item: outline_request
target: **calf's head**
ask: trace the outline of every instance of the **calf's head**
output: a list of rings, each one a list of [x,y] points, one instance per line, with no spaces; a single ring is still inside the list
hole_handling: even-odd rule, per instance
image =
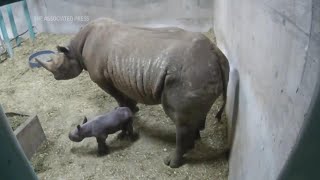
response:
[[[86,135],[81,126],[79,125],[77,125],[77,128],[70,132],[69,135],[69,139],[72,141],[77,142],[81,142],[86,136]],[[87,121],[87,118],[85,116],[83,123],[84,125]]]
[[[55,79],[58,80],[64,80],[71,79],[78,76],[81,72],[82,72],[83,68],[81,65],[79,60],[75,58],[75,57],[74,53],[70,51],[67,47],[57,46],[58,51],[52,60],[48,62],[44,62],[39,60],[40,59],[35,59],[39,64],[52,73],[53,73]]]

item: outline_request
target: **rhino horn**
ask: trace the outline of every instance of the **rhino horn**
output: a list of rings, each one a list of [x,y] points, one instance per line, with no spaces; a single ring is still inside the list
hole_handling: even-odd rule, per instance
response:
[[[44,62],[36,58],[35,59],[40,65],[46,69],[51,72],[55,71],[56,67],[55,69],[55,65],[53,61]]]

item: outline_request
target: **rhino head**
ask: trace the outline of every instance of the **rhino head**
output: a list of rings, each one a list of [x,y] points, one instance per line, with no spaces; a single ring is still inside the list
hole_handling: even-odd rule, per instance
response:
[[[87,135],[85,130],[84,128],[86,127],[81,127],[81,125],[77,125],[77,128],[70,132],[68,136],[70,140],[76,142],[81,142],[86,136],[87,138]],[[85,124],[87,121],[87,117],[84,117],[83,123],[81,124]]]
[[[53,73],[55,79],[58,80],[66,80],[74,78],[78,76],[82,71],[84,69],[79,60],[75,58],[75,55],[69,49],[69,48],[61,46],[57,46],[58,51],[52,59],[51,61],[45,62],[42,61],[36,58],[35,60],[43,67],[47,70]]]

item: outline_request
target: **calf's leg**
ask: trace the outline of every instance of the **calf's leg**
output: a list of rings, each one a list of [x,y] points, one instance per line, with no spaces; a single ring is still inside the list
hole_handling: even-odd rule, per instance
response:
[[[98,155],[101,156],[105,155],[109,153],[109,149],[105,141],[106,141],[106,137],[98,137],[96,138],[98,145]]]

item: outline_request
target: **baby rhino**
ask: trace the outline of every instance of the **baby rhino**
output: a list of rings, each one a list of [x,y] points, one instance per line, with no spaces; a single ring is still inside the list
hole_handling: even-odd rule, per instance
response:
[[[133,138],[133,129],[132,124],[133,114],[131,110],[127,107],[117,107],[112,112],[108,113],[92,118],[89,122],[85,116],[84,120],[82,125],[77,125],[77,128],[69,133],[69,140],[76,142],[81,142],[84,138],[91,137],[96,137],[98,145],[98,155],[104,155],[109,152],[108,148],[105,142],[109,134],[113,134],[120,130],[123,130],[119,135],[120,139],[126,136]]]

